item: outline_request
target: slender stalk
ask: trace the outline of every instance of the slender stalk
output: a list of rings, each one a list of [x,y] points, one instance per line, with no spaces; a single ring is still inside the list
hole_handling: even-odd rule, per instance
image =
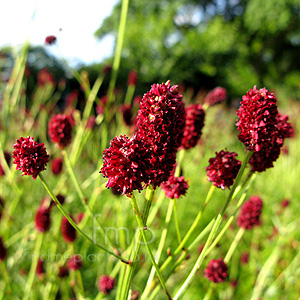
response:
[[[88,215],[93,218],[94,222],[95,220],[98,226],[99,226],[100,232],[108,243],[110,247],[111,247],[116,251],[118,252],[117,248],[113,244],[109,237],[107,236],[103,227],[98,220],[94,214],[91,210],[84,195],[80,185],[78,182],[70,161],[66,151],[63,150],[62,153],[63,156],[66,164],[67,169],[71,178],[76,191]]]
[[[247,151],[244,159],[238,174],[228,196],[225,204],[220,214],[219,213],[216,219],[215,219],[213,227],[201,253],[194,266],[187,278],[176,294],[174,298],[174,300],[178,299],[181,295],[186,289],[194,276],[196,272],[200,267],[203,261],[206,254],[206,252],[210,243],[211,243],[214,236],[217,231],[220,224],[222,220],[224,214],[229,204],[233,198],[235,194],[235,192],[246,167],[248,162],[252,155],[252,152],[248,151]]]
[[[211,282],[208,290],[203,300],[210,300],[211,297],[215,286],[216,285]]]
[[[173,209],[174,201],[170,200],[167,213],[165,219],[165,225],[163,230],[161,236],[156,256],[157,263],[158,263],[161,256],[161,255],[165,242],[168,231]],[[146,287],[141,297],[141,299],[145,299],[149,293],[151,288],[151,284],[152,284],[155,273],[155,269],[154,266],[152,266],[149,277],[147,282]]]
[[[267,260],[261,269],[257,277],[257,279],[254,287],[252,296],[250,300],[255,300],[259,299],[266,285],[267,280],[270,276],[272,269],[276,266],[276,262],[278,261],[281,251],[281,238],[280,238],[276,246]]]
[[[177,237],[179,245],[182,241],[182,240],[180,232],[178,217],[177,206],[177,202],[175,198],[171,201],[173,201],[174,205],[173,204],[174,214],[175,224]]]
[[[101,74],[96,80],[91,91],[88,92],[88,95],[87,102],[84,109],[82,121],[79,127],[75,137],[71,152],[72,154],[71,159],[72,165],[74,165],[78,156],[80,155],[80,150],[82,150],[83,149],[79,146],[82,142],[84,133],[85,133],[87,122],[91,112],[93,104],[97,96],[97,94],[102,84],[103,80],[103,76]]]
[[[194,266],[187,278],[174,297],[174,300],[177,300],[182,293],[183,293],[190,283],[195,274],[201,265],[205,257],[205,253],[215,234],[222,219],[222,216],[219,214],[215,220],[214,225],[208,237],[203,249]]]
[[[246,179],[242,184],[239,190],[243,189],[246,185],[246,187],[238,202],[235,212],[230,216],[222,230],[214,240],[211,244],[206,253],[205,257],[214,249],[216,245],[225,233],[228,228],[231,224],[234,219],[234,217],[243,203],[246,197],[249,188],[254,180],[256,175],[254,173],[250,172]],[[188,252],[192,251],[199,243],[212,227],[214,223],[214,219],[210,221],[210,222],[190,245],[187,249],[189,251],[183,253],[169,272],[166,278],[168,279],[179,265],[183,262]],[[151,294],[149,300],[155,299],[156,296],[160,289],[160,286],[157,286]],[[166,267],[172,260],[172,256],[169,256],[161,268],[164,266]],[[236,194],[238,193],[233,193]]]
[[[246,151],[246,154],[241,166],[241,167],[236,178],[227,198],[226,202],[222,210],[221,215],[223,216],[230,202],[233,198],[239,183],[246,167],[253,153],[254,152],[248,151]]]
[[[238,244],[242,237],[245,232],[245,230],[244,228],[240,228],[233,241],[224,259],[224,261],[227,265],[230,260]]]
[[[68,220],[71,225],[83,236],[93,244],[102,250],[108,253],[121,261],[126,264],[129,264],[130,262],[126,260],[122,257],[116,254],[102,246],[96,243],[79,228],[74,221],[68,214],[60,203],[57,199],[48,185],[41,174],[39,174],[39,177],[43,184],[45,188],[53,200],[56,204],[58,208],[62,213]]]
[[[7,270],[7,267],[4,261],[0,262],[1,266],[2,264],[3,273],[2,273],[6,283],[7,290],[6,294],[11,295],[12,291],[10,280],[11,280]]]
[[[161,267],[160,270],[163,271],[171,261],[172,260],[174,256],[178,255],[180,252],[184,247],[198,225],[201,219],[203,213],[207,205],[212,197],[213,193],[215,190],[215,186],[213,185],[211,185],[211,187],[208,193],[204,203],[200,211],[199,212],[190,228],[180,244],[179,245],[174,252],[174,254],[167,259]]]
[[[38,232],[36,238],[34,252],[32,256],[31,268],[30,269],[28,279],[26,284],[24,293],[23,300],[27,300],[29,299],[33,283],[35,277],[36,271],[37,266],[40,255],[41,248],[44,234],[40,232]]]
[[[126,23],[127,16],[129,3],[129,0],[123,0],[122,3],[121,13],[119,26],[118,33],[118,37],[116,47],[113,64],[112,72],[112,76],[109,84],[108,93],[108,102],[107,104],[109,109],[110,102],[112,101],[113,92],[116,84],[116,83],[119,67],[120,66],[121,54],[124,38]],[[107,114],[108,113],[108,109],[107,108],[106,113]]]
[[[142,236],[145,243],[146,248],[150,257],[152,264],[155,268],[156,272],[161,284],[167,295],[169,299],[172,299],[169,292],[168,292],[164,279],[163,279],[158,266],[156,262],[150,247],[148,243],[147,238],[145,234],[145,227],[142,219],[140,213],[134,194],[132,192],[131,200],[132,206],[136,216],[137,222],[139,226],[139,230],[140,230]]]
[[[137,258],[140,248],[141,244],[142,236],[141,232],[139,230],[136,240],[137,240],[135,248],[133,252],[132,253],[131,258],[132,264],[128,266],[127,267],[126,273],[124,279],[123,287],[121,295],[123,296],[119,299],[127,299],[130,287],[130,286],[133,276],[137,263]],[[153,187],[149,186],[146,191],[145,200],[145,204],[143,213],[142,218],[143,224],[146,226],[149,214],[152,201],[154,196],[154,192]]]
[[[179,152],[179,155],[177,164],[175,172],[175,176],[178,177],[179,177],[181,169],[181,167],[185,153],[185,149],[181,149]]]

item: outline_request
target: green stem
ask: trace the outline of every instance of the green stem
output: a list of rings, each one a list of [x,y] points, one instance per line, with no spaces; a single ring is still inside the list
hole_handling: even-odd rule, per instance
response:
[[[36,238],[34,252],[32,256],[32,260],[31,267],[29,273],[28,279],[26,284],[24,293],[23,300],[27,300],[29,299],[33,283],[35,277],[36,271],[37,266],[40,255],[41,248],[44,234],[40,232],[38,232]]]
[[[2,267],[3,271],[3,276],[5,280],[7,288],[7,290],[6,294],[11,295],[12,291],[11,284],[10,285],[10,280],[11,280],[7,270],[7,267],[4,261],[2,261],[1,264],[3,268]]]
[[[139,225],[139,229],[143,238],[147,250],[150,257],[151,262],[155,269],[158,277],[162,286],[166,293],[169,299],[172,299],[169,292],[168,291],[163,278],[162,277],[161,273],[153,255],[153,254],[147,240],[145,233],[146,228],[141,217],[140,212],[134,195],[132,192],[131,201],[133,209],[134,210],[138,225]]]
[[[190,283],[195,274],[200,267],[205,257],[205,254],[207,249],[209,245],[212,241],[214,236],[217,231],[218,227],[222,220],[222,216],[219,214],[215,220],[214,225],[208,237],[203,249],[194,266],[187,278],[174,297],[174,300],[177,300],[182,293],[183,293]]]
[[[177,208],[177,202],[175,198],[172,200],[174,204],[173,206],[174,210],[174,216],[175,222],[176,232],[179,245],[182,241],[179,227],[178,215]]]
[[[133,276],[137,263],[137,258],[140,248],[141,244],[142,236],[141,232],[139,231],[137,236],[136,239],[137,240],[136,245],[132,254],[131,257],[132,264],[127,266],[126,274],[125,274],[122,292],[121,295],[123,296],[119,299],[127,299],[130,287],[130,286]],[[150,186],[149,186],[146,191],[145,200],[145,204],[143,213],[142,218],[143,224],[147,224],[147,222],[150,210],[151,205],[154,195],[154,189]]]
[[[161,267],[160,270],[163,271],[171,261],[173,258],[173,256],[175,256],[179,254],[180,252],[184,247],[191,236],[198,225],[201,219],[203,213],[213,194],[215,190],[215,186],[213,185],[211,185],[211,187],[208,193],[204,203],[196,218],[185,236],[182,241],[179,245],[174,252],[174,255],[170,256],[164,263]]]
[[[238,244],[242,237],[245,232],[245,230],[244,228],[240,228],[233,241],[224,259],[224,261],[227,265],[230,260]]]
[[[244,159],[238,174],[228,196],[225,204],[220,214],[219,213],[216,219],[215,219],[213,227],[201,253],[194,266],[187,278],[176,294],[174,298],[174,300],[178,299],[180,295],[184,292],[190,283],[196,272],[200,267],[206,255],[206,252],[210,243],[211,243],[214,236],[217,231],[220,224],[222,220],[224,214],[229,204],[234,196],[239,183],[242,176],[249,160],[250,159],[253,152],[247,151]]]
[[[163,230],[161,236],[158,248],[156,255],[156,258],[157,262],[158,262],[161,256],[162,251],[164,247],[165,242],[168,231],[173,209],[174,201],[170,200],[167,212],[165,219],[165,225]],[[141,297],[141,299],[145,299],[148,295],[149,294],[155,273],[155,269],[154,266],[152,266],[149,277],[147,282],[146,287]]]
[[[122,257],[116,254],[102,246],[96,243],[80,229],[74,221],[68,214],[60,203],[57,199],[48,185],[41,174],[39,174],[39,177],[43,184],[45,188],[53,200],[56,204],[58,208],[62,213],[68,220],[69,222],[79,233],[93,244],[102,250],[108,253],[121,261],[126,264],[129,264],[130,262],[126,260]]]
[[[225,212],[230,202],[234,197],[239,183],[241,178],[248,163],[253,153],[254,152],[248,151],[246,151],[246,154],[239,171],[234,183],[229,193],[225,204],[221,213],[222,217]]]
[[[114,90],[116,83],[119,68],[120,64],[122,48],[123,44],[125,31],[127,15],[128,11],[129,0],[123,0],[122,3],[120,22],[118,32],[118,37],[116,47],[113,64],[112,72],[112,76],[109,84],[108,93],[108,99],[107,108],[109,108],[105,110],[107,116]]]
[[[234,219],[234,217],[243,203],[246,197],[249,188],[254,180],[256,175],[254,173],[250,172],[246,179],[240,187],[239,190],[244,189],[243,193],[238,202],[235,212],[230,217],[222,230],[214,240],[206,252],[205,257],[214,249],[216,245],[225,233],[231,224]],[[212,227],[214,223],[214,220],[211,221],[202,231],[198,236],[190,245],[187,249],[188,251],[183,253],[180,257],[167,275],[167,280],[175,270],[177,266],[181,264],[184,260],[188,252],[192,251],[199,243]],[[151,294],[149,300],[155,299],[158,292],[159,292],[160,286],[157,286]],[[165,266],[165,267],[173,260],[172,256],[169,256],[162,267]],[[245,185],[246,187],[244,190]]]
[[[98,224],[100,231],[104,238],[112,248],[116,251],[117,251],[117,249],[113,244],[112,242],[106,234],[104,229],[92,211],[87,203],[87,200],[84,195],[80,185],[78,182],[70,161],[66,151],[63,150],[62,152],[66,165],[68,171],[76,191],[84,207],[87,214],[91,217],[92,217],[94,221]]]
[[[211,297],[215,286],[216,285],[211,282],[208,290],[203,300],[210,300]]]
[[[252,296],[250,300],[255,300],[259,299],[266,285],[266,282],[270,276],[272,269],[275,267],[280,255],[281,251],[281,245],[282,241],[280,237],[276,246],[267,260],[261,269],[257,277],[257,279],[254,287]]]

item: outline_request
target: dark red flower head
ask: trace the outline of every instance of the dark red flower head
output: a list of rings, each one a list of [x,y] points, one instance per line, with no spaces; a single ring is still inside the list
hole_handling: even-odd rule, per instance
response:
[[[51,45],[55,44],[55,43],[57,39],[54,35],[50,35],[46,37],[45,40],[45,44],[47,45]]]
[[[65,201],[65,197],[63,195],[59,194],[57,195],[56,196],[57,200],[59,201],[61,205],[63,205]],[[50,204],[51,208],[52,206],[56,205],[56,204],[52,199]]]
[[[269,149],[277,141],[279,133],[277,126],[277,119],[278,113],[276,99],[273,93],[271,93],[265,88],[258,90],[255,85],[254,88],[249,90],[246,95],[242,97],[241,105],[237,113],[239,118],[236,124],[238,129],[240,132],[238,136],[239,140],[244,143],[247,149],[251,151],[259,151],[262,149]]]
[[[115,285],[115,279],[107,275],[102,275],[99,280],[98,283],[99,290],[102,292],[106,295],[108,294],[114,289]]]
[[[251,166],[251,171],[254,172],[262,172],[269,168],[271,168],[274,166],[273,164],[278,158],[280,154],[281,148],[281,146],[274,143],[273,146],[267,149],[264,148],[257,152],[254,152],[251,157],[249,161],[249,163]]]
[[[39,258],[36,270],[36,274],[40,276],[41,275],[45,274],[44,261],[40,258]]]
[[[227,279],[228,275],[227,270],[228,272],[228,268],[224,261],[220,257],[220,259],[211,260],[205,270],[205,277],[206,277],[211,281],[215,283],[218,283],[223,282]]]
[[[216,157],[209,159],[209,165],[206,169],[209,182],[210,180],[215,186],[223,189],[228,188],[232,185],[239,171],[241,164],[241,162],[235,158],[238,155],[234,152],[232,152],[221,150],[220,152],[216,152]]]
[[[42,203],[43,204],[39,207],[35,217],[35,226],[37,230],[41,232],[45,232],[49,230],[50,228],[51,223],[50,212],[50,207],[44,207],[46,206]]]
[[[181,144],[185,122],[185,112],[184,105],[182,98],[178,91],[178,86],[171,86],[169,81],[162,84],[154,84],[149,92],[144,95],[140,103],[140,108],[138,112],[137,123],[138,130],[137,135],[147,144],[152,156],[151,161],[152,165],[151,184],[155,187],[159,186],[162,182],[167,180],[173,170],[176,159],[176,152]]]
[[[103,155],[103,159],[104,161],[103,166],[100,172],[104,175],[103,176],[108,178],[107,187],[113,187],[117,190],[122,192],[123,195],[132,193],[133,190],[137,190],[141,191],[143,188],[143,184],[147,184],[149,180],[150,165],[149,160],[148,148],[143,141],[138,139],[136,135],[132,136],[129,140],[125,135],[119,137],[115,137],[110,143],[110,147],[104,150]]]
[[[2,261],[6,259],[7,255],[7,250],[3,242],[2,237],[0,237],[0,261]]]
[[[272,145],[267,148],[262,148],[260,151],[254,152],[249,161],[249,163],[251,166],[251,172],[262,172],[269,168],[271,168],[274,166],[273,164],[278,158],[280,154],[283,143],[285,138],[289,138],[294,136],[294,130],[290,123],[288,123],[288,115],[281,115],[278,112],[277,119],[277,124],[278,134],[277,138]]]
[[[294,128],[292,126],[288,121],[289,117],[286,115],[282,115],[279,113],[277,117],[277,125],[279,132],[279,138],[283,139],[288,138],[293,138],[295,134],[294,132]],[[279,145],[281,142],[282,141],[279,141]]]
[[[52,161],[51,169],[54,175],[59,175],[62,171],[63,163],[63,159],[61,158],[54,158]]]
[[[57,115],[52,117],[48,124],[48,133],[50,138],[53,143],[57,143],[61,149],[62,148],[66,147],[71,143],[72,139],[72,125],[70,121],[70,117],[66,115],[63,115],[59,114]]]
[[[137,72],[135,70],[131,70],[128,77],[128,85],[136,85],[137,79]]]
[[[240,214],[237,220],[239,227],[246,229],[251,229],[255,226],[261,225],[260,224],[260,217],[263,205],[263,203],[260,197],[258,196],[251,196],[250,199],[243,204]]]
[[[73,255],[73,256],[69,258],[68,263],[68,268],[72,270],[77,270],[81,268],[82,264],[82,260],[80,255]]]
[[[226,100],[227,96],[227,93],[225,88],[221,87],[216,87],[206,95],[205,99],[205,103],[208,103],[209,106],[212,106],[217,104],[221,102]]]
[[[7,165],[10,166],[11,158],[11,157],[10,153],[6,152],[4,152],[4,155]],[[0,163],[0,176],[4,176],[5,173]]]
[[[131,126],[133,122],[132,121],[133,116],[132,111],[132,106],[129,104],[123,104],[121,107],[121,111],[123,115],[123,119],[124,123],[128,126]]]
[[[69,271],[67,267],[65,266],[61,266],[63,267],[60,267],[58,276],[61,278],[67,277],[69,275]]]
[[[186,149],[190,149],[196,146],[196,145],[201,137],[203,125],[204,127],[205,112],[202,108],[202,105],[198,104],[192,104],[185,108],[186,113],[185,124],[181,146],[182,148]]]
[[[170,175],[169,179],[161,184],[161,187],[165,192],[166,197],[171,198],[171,199],[178,198],[183,195],[185,195],[188,188],[188,184],[187,182],[184,178],[184,176],[179,177],[171,176]]]
[[[77,237],[77,233],[75,228],[71,225],[66,217],[63,217],[62,220],[61,227],[61,231],[62,235],[66,242],[73,242],[75,241]]]
[[[28,136],[27,138],[21,137],[14,145],[13,158],[15,159],[13,163],[16,164],[16,169],[23,171],[22,175],[32,175],[33,179],[35,180],[38,174],[42,171],[46,169],[45,167],[49,161],[49,156],[47,153],[43,143],[39,143],[35,141],[33,137]]]

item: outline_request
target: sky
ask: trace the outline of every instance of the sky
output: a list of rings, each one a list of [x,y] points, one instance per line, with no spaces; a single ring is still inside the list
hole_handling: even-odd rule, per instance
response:
[[[109,36],[100,41],[95,38],[93,34],[100,26],[105,17],[109,16],[118,0],[13,0],[0,0],[1,5],[0,20],[0,47],[5,45],[12,46],[23,44],[28,37],[31,44],[38,46],[44,46],[45,37],[49,35],[53,35],[57,37],[57,43],[52,46],[47,46],[48,52],[60,58],[62,57],[68,60],[71,65],[75,66],[79,63],[84,63],[88,64],[101,61],[112,54],[114,38]]]

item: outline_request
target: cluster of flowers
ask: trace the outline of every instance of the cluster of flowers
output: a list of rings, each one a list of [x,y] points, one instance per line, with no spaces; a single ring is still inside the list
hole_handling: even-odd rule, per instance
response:
[[[241,105],[237,113],[239,118],[236,124],[239,131],[238,139],[245,144],[247,150],[254,152],[249,162],[253,172],[262,172],[269,168],[273,167],[273,164],[279,156],[285,138],[293,137],[294,131],[290,123],[288,123],[288,116],[280,114],[278,110],[275,95],[264,88],[258,90],[255,85],[254,88],[249,90],[246,95],[242,97]]]
[[[201,135],[201,131],[204,124],[204,112],[201,105],[193,105],[185,109],[185,106],[181,95],[178,90],[178,86],[171,86],[169,81],[161,84],[154,84],[149,91],[141,99],[136,122],[137,130],[135,134],[129,138],[125,136],[116,137],[112,140],[109,148],[104,151],[103,156],[104,162],[101,172],[103,176],[108,178],[107,187],[111,187],[129,196],[135,190],[140,191],[150,184],[155,188],[159,186],[170,178],[170,181],[163,187],[166,189],[174,189],[167,194],[171,197],[178,197],[185,194],[187,187],[187,183],[181,178],[175,178],[173,174],[176,161],[176,156],[177,150],[181,147],[189,149],[196,145]]]

